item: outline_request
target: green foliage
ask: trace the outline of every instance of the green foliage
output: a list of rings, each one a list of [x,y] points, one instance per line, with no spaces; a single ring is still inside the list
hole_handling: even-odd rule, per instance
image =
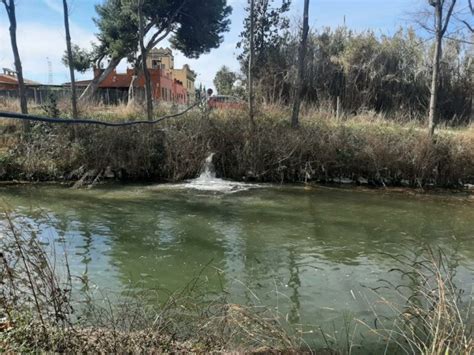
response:
[[[237,74],[233,72],[226,66],[222,66],[220,70],[216,74],[213,82],[219,95],[233,95],[234,91],[234,84],[237,79]]]
[[[274,6],[274,0],[256,0],[254,12],[254,41],[255,45],[254,74],[257,80],[265,73],[264,66],[270,63],[269,58],[274,57],[279,53],[281,46],[288,40],[289,19],[284,15],[289,11],[291,2],[290,0],[282,0],[278,6]],[[240,42],[238,42],[237,47],[242,49],[242,53],[237,57],[240,61],[243,73],[247,70],[248,65],[250,29],[250,6],[246,7],[247,16],[244,21],[244,29],[240,35]]]
[[[107,57],[112,58],[132,58],[138,47],[138,21],[136,17],[130,16],[129,7],[126,1],[120,0],[107,0],[101,4],[96,5],[97,18],[94,21],[99,30],[97,37],[99,44],[96,48],[98,62]]]
[[[162,0],[144,0],[142,6],[143,13],[145,18],[145,31],[149,36],[148,41],[145,45],[148,50],[158,44],[160,40],[170,34],[169,40],[173,47],[179,50],[189,57],[196,58],[202,54],[208,52],[213,48],[217,48],[223,40],[222,33],[228,31],[230,22],[228,18],[232,9],[226,4],[226,0],[211,0],[204,2],[197,0],[180,1]],[[97,16],[95,22],[99,30],[97,37],[99,41],[96,50],[96,60],[99,62],[105,58],[126,58],[131,62],[135,61],[139,40],[139,34],[137,10],[138,2],[134,0],[106,0],[104,3],[96,6]]]
[[[174,48],[180,51],[186,56],[192,58],[196,58],[205,53],[208,53],[211,49],[219,47],[223,40],[222,33],[229,31],[230,20],[228,19],[233,9],[228,5],[226,0],[206,0],[208,1],[195,0],[185,1],[179,12],[176,8],[181,6],[180,2],[174,1],[168,1],[173,13],[177,12],[174,22],[175,32],[170,38],[170,42]],[[155,15],[152,11],[151,16]]]
[[[72,48],[72,53],[73,61],[72,65],[75,70],[81,73],[85,73],[89,69],[91,68],[92,64],[92,54],[86,50],[81,48],[77,45],[73,44],[71,50]],[[69,63],[67,51],[66,50],[62,58],[62,63],[68,67]]]

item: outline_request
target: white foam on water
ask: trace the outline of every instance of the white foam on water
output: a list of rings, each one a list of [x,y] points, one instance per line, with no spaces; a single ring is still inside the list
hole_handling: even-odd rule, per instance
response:
[[[159,188],[174,189],[189,189],[212,192],[233,193],[259,187],[259,185],[242,183],[217,178],[216,175],[213,160],[214,153],[211,153],[205,160],[200,174],[197,178],[181,184],[163,185]]]

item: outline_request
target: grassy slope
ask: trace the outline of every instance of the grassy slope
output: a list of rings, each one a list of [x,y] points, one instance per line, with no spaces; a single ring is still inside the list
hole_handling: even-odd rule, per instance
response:
[[[268,107],[258,115],[256,127],[252,129],[244,112],[214,112],[207,116],[195,111],[180,118],[166,121],[157,126],[141,126],[121,128],[108,128],[89,126],[78,126],[75,130],[69,126],[40,124],[34,127],[31,134],[26,140],[20,141],[14,132],[4,136],[0,153],[0,175],[2,179],[43,180],[72,180],[80,178],[88,171],[95,176],[99,175],[131,180],[157,180],[176,181],[197,176],[204,158],[212,151],[216,153],[215,162],[219,174],[228,179],[270,182],[329,182],[343,178],[380,185],[442,186],[451,187],[474,182],[474,132],[472,128],[457,129],[441,128],[434,143],[427,137],[425,128],[414,122],[402,123],[386,120],[374,113],[338,120],[322,112],[305,112],[300,130],[289,129],[289,114],[284,109]],[[83,111],[83,116],[116,121],[142,118],[140,109],[119,107],[90,107]],[[42,110],[37,108],[30,111],[38,113]],[[4,124],[4,131],[12,128]]]

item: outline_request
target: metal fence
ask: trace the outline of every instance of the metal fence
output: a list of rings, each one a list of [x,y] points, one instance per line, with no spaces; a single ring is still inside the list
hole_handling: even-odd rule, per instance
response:
[[[27,100],[37,105],[42,105],[50,102],[52,96],[58,101],[70,100],[71,96],[71,91],[69,88],[59,87],[27,87],[26,92]],[[96,101],[106,105],[117,105],[121,103],[128,103],[128,90],[116,88],[108,88],[106,89],[99,89],[96,95]],[[18,99],[19,94],[18,90],[0,90],[0,100]],[[135,88],[135,97],[139,99],[145,99],[144,90],[140,88]],[[79,87],[77,90],[77,95],[80,96],[85,88]]]

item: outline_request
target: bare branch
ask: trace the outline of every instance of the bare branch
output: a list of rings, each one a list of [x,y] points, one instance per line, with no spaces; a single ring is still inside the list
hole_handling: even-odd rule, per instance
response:
[[[445,36],[444,38],[449,40],[461,43],[469,44],[470,45],[474,45],[474,42],[473,42],[466,40],[458,38],[451,37],[449,36]]]
[[[446,15],[444,24],[441,31],[441,33],[442,37],[445,33],[447,29],[455,7],[457,0],[451,0],[450,7],[449,7],[447,15]],[[442,5],[443,4],[439,5],[442,6]]]
[[[474,27],[470,25],[467,21],[463,20],[462,21],[468,29],[470,31],[474,33]]]

